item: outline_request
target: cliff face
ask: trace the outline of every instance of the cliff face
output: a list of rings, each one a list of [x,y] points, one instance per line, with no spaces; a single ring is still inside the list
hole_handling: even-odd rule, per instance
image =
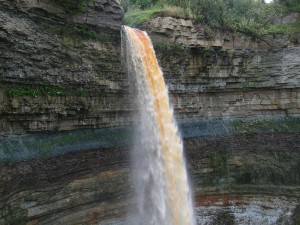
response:
[[[130,146],[134,121],[131,113],[137,111],[127,75],[122,69],[120,30],[123,12],[117,0],[97,0],[87,5],[84,13],[74,15],[52,1],[42,0],[31,0],[13,1],[0,0],[0,194],[0,224],[125,224],[125,215],[129,205],[135,208],[131,193],[129,158],[132,153]],[[144,25],[152,37],[171,95],[171,100],[181,127],[191,180],[193,184],[198,224],[233,224],[296,224],[299,219],[300,171],[299,133],[300,97],[300,59],[299,40],[280,35],[261,40],[221,31],[208,35],[204,28],[189,21],[170,18],[157,18]],[[277,22],[286,22],[286,18]],[[290,19],[297,17],[297,12]]]
[[[214,38],[208,37],[204,29],[193,25],[191,21],[166,17],[168,18],[157,18],[146,24],[158,46],[164,43],[175,46],[179,43],[185,45],[186,49],[169,50],[173,54],[167,54],[163,48],[159,53],[160,59],[169,88],[173,95],[173,104],[180,119],[218,118],[229,119],[248,116],[261,118],[266,117],[278,116],[299,117],[299,63],[300,59],[297,41],[291,42],[287,37],[277,36],[270,40],[270,36],[262,40],[222,31],[214,31]],[[287,48],[282,46],[291,46]]]
[[[120,30],[122,11],[116,2],[100,1],[87,6],[85,14],[75,16],[67,14],[62,9],[45,1],[23,1],[18,4],[6,1],[1,1],[1,54],[0,111],[1,115],[0,124],[2,135],[44,131],[67,130],[82,128],[98,128],[127,125],[132,123],[130,112],[136,110],[129,95],[127,75],[121,70],[120,43]],[[274,116],[299,116],[299,48],[283,37],[271,41],[276,48],[272,48],[264,42],[249,37],[217,32],[215,38],[208,37],[204,31],[189,21],[166,18],[157,18],[147,26],[156,43],[168,43],[169,49],[157,48],[158,55],[170,90],[172,94],[174,106],[179,119],[192,120],[245,117],[249,115],[259,117]],[[173,43],[183,43],[185,48],[178,47]],[[292,46],[286,49],[281,46]]]
[[[128,123],[128,113],[130,106],[126,105],[128,96],[123,94],[127,92],[127,76],[121,71],[120,44],[120,30],[122,15],[122,11],[118,3],[114,1],[97,1],[86,8],[87,12],[79,16],[66,15],[62,9],[48,1],[24,1],[17,3],[2,0],[0,17],[1,23],[1,89],[0,93],[1,111],[0,125],[2,134],[22,133],[45,130],[67,130],[79,128],[109,127]],[[8,93],[15,97],[10,98]]]

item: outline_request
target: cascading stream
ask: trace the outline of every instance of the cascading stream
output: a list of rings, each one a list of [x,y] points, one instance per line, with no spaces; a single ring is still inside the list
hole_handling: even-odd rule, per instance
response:
[[[183,151],[183,146],[173,114],[173,111],[169,103],[168,92],[164,81],[163,74],[158,64],[152,44],[150,39],[145,32],[125,26],[123,26],[123,32],[125,36],[123,39],[124,52],[126,59],[129,76],[133,76],[133,81],[137,96],[139,110],[139,128],[135,147],[138,153],[135,156],[133,162],[136,173],[134,179],[138,205],[135,213],[136,219],[135,223],[139,225],[195,225],[194,219],[191,192],[188,184],[188,180]]]

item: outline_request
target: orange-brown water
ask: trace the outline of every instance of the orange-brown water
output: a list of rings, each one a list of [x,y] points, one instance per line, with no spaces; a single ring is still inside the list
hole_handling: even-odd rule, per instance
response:
[[[151,171],[145,173],[157,178],[161,184],[153,185],[153,188],[162,189],[157,192],[163,190],[160,197],[154,197],[162,202],[163,206],[151,199],[148,204],[153,204],[152,209],[156,205],[160,210],[151,209],[151,211],[164,213],[166,215],[152,215],[161,217],[161,221],[155,223],[170,225],[190,225],[194,224],[192,203],[183,154],[183,150],[181,138],[178,134],[178,129],[173,116],[173,111],[169,103],[168,92],[164,81],[163,74],[158,64],[151,41],[146,33],[142,31],[128,27],[123,27],[128,42],[126,47],[132,60],[127,63],[140,64],[138,65],[130,65],[131,69],[128,73],[135,73],[136,79],[145,79],[135,83],[142,86],[144,85],[143,90],[139,87],[139,95],[143,94],[150,95],[146,98],[138,98],[142,101],[149,101],[149,105],[145,102],[140,103],[140,107],[146,108],[143,118],[147,117],[147,112],[152,119],[143,119],[142,123],[146,121],[154,124],[147,125],[143,127],[146,130],[144,139],[153,137],[154,140],[148,140],[144,143],[150,143],[155,146],[151,148],[158,152],[149,157],[149,163],[153,163],[158,168],[152,168],[150,164],[148,167]],[[161,170],[156,172],[160,175],[150,173],[155,173],[154,169]],[[153,134],[151,135],[150,129],[153,129]],[[151,195],[144,198],[148,199],[151,198]],[[152,162],[156,160],[161,162]],[[133,56],[134,53],[138,56]]]

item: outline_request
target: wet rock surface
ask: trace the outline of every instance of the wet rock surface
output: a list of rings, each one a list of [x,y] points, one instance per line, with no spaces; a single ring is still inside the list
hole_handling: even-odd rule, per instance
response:
[[[299,184],[300,180],[299,167],[300,156],[299,151],[299,136],[291,133],[273,133],[271,134],[239,134],[220,137],[209,136],[185,139],[184,143],[191,181],[194,187],[195,206],[198,224],[216,224],[223,217],[223,224],[283,224],[279,221],[285,221],[291,224],[298,215],[298,209],[300,193]],[[0,224],[15,224],[20,220],[24,224],[99,224],[126,224],[126,213],[134,204],[134,200],[129,200],[132,194],[132,187],[130,183],[130,155],[135,153],[131,149],[123,148],[103,148],[84,152],[70,153],[46,159],[26,161],[13,164],[6,163],[2,165],[0,171],[1,215]],[[280,140],[280,144],[273,144]]]

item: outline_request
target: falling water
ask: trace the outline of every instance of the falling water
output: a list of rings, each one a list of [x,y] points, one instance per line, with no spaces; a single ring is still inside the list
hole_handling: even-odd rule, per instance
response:
[[[124,26],[123,31],[126,37],[122,37],[127,67],[129,74],[132,78],[136,92],[139,109],[139,126],[136,139],[136,153],[133,162],[136,173],[134,176],[134,183],[137,197],[138,205],[134,213],[136,218],[135,224],[140,225],[195,225],[194,220],[191,193],[188,183],[187,173],[183,153],[183,147],[181,139],[178,134],[178,130],[168,98],[168,92],[164,81],[162,72],[159,66],[150,40],[146,32]]]

